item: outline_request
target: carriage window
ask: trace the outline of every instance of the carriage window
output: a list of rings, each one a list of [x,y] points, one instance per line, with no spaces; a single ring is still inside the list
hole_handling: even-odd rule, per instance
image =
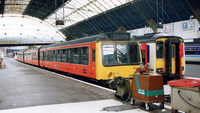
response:
[[[40,52],[40,60],[43,61],[43,52]]]
[[[81,48],[81,64],[83,64],[88,65],[89,61],[89,48],[88,47],[85,47]]]
[[[31,60],[34,60],[34,53],[30,53],[31,57]]]
[[[156,55],[158,59],[162,59],[164,56],[164,48],[163,41],[157,41],[156,44]]]
[[[140,56],[139,45],[136,43],[131,43],[133,44],[129,44],[129,49],[130,59],[130,63],[133,64],[138,64],[142,61],[140,61]]]
[[[109,45],[104,45],[102,46],[103,54],[103,59],[104,65],[111,65],[115,64],[115,60],[114,49],[114,45],[112,44],[107,44]]]
[[[196,55],[196,48],[186,48],[185,50],[185,54],[188,55]]]
[[[44,60],[47,61],[47,51],[45,51],[44,54]]]
[[[92,49],[92,62],[95,62],[95,49]]]
[[[61,60],[61,54],[60,50],[57,50],[57,62],[60,62]]]
[[[38,53],[36,51],[36,60],[38,60]]]
[[[48,61],[50,61],[50,54],[49,56],[50,51],[48,51],[46,52],[47,60]]]
[[[56,61],[56,51],[54,49],[52,54],[53,58],[52,61]]]
[[[62,52],[62,57],[61,62],[66,62],[66,50],[61,50]]]
[[[73,48],[75,49],[71,49],[71,53],[72,51],[71,56],[72,54],[71,59],[71,63],[79,64],[79,58],[80,54],[79,56],[80,51],[79,53],[79,48]]]
[[[71,55],[70,56],[71,60],[70,58],[70,63],[74,63],[75,61],[74,62],[75,56],[75,49],[70,49]]]
[[[75,48],[75,49],[74,53],[75,51],[74,58],[74,63],[79,64],[80,56],[80,49],[79,48]]]
[[[50,51],[48,51],[46,52],[47,60],[47,61],[51,61],[50,55]]]
[[[200,48],[198,48],[198,53],[200,56]]]
[[[32,60],[35,60],[35,55],[33,55],[32,58]]]
[[[42,54],[42,61],[45,61],[45,53],[44,52],[40,53]]]
[[[69,63],[70,63],[70,57],[71,53],[70,55],[70,49],[66,50],[67,52],[67,57],[66,62]]]
[[[49,61],[53,61],[53,51],[49,51],[49,55],[48,58],[49,56]],[[56,56],[55,55],[55,57],[56,57]]]
[[[117,44],[116,48],[117,46],[117,60],[120,64],[124,64],[128,63],[128,58],[127,49],[128,49],[126,44]]]

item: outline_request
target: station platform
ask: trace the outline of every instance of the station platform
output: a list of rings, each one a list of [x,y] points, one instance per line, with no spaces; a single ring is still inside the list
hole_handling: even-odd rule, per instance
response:
[[[69,77],[59,74],[26,64],[19,62],[14,59],[8,58],[4,58],[4,61],[7,67],[0,69],[0,113],[67,113],[107,113],[105,112],[112,113],[149,113],[147,112],[156,113],[170,113],[171,111],[169,106],[164,109],[160,109],[159,106],[152,104],[150,112],[145,110],[144,103],[136,101],[135,105],[133,107],[129,102],[122,104],[123,101],[117,100],[114,95],[114,91],[106,88],[102,87]]]

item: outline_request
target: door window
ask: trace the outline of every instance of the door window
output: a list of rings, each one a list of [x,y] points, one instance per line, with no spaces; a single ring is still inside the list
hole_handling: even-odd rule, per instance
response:
[[[164,48],[163,41],[157,41],[156,44],[156,55],[158,59],[162,59],[164,56]]]
[[[173,59],[175,56],[175,46],[172,46],[172,52],[171,50],[172,53],[171,54]]]

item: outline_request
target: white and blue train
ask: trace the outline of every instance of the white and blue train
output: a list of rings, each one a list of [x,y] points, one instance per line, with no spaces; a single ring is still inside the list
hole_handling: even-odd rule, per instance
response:
[[[185,61],[188,62],[196,63],[200,63],[200,44],[198,43],[199,44],[195,43],[185,43]]]

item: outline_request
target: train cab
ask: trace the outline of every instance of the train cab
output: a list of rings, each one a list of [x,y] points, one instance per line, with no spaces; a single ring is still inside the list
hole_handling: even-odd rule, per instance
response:
[[[180,37],[170,35],[162,33],[153,33],[151,34],[147,34],[140,36],[136,36],[132,37],[132,40],[136,40],[140,42],[141,43],[141,47],[143,62],[145,62],[145,59],[146,57],[147,67],[155,70],[154,71],[150,73],[157,74],[162,74],[164,79],[165,84],[168,80],[177,79],[181,78],[184,74],[184,67],[185,63],[184,54],[184,42],[182,38]],[[145,56],[145,51],[147,55]]]

